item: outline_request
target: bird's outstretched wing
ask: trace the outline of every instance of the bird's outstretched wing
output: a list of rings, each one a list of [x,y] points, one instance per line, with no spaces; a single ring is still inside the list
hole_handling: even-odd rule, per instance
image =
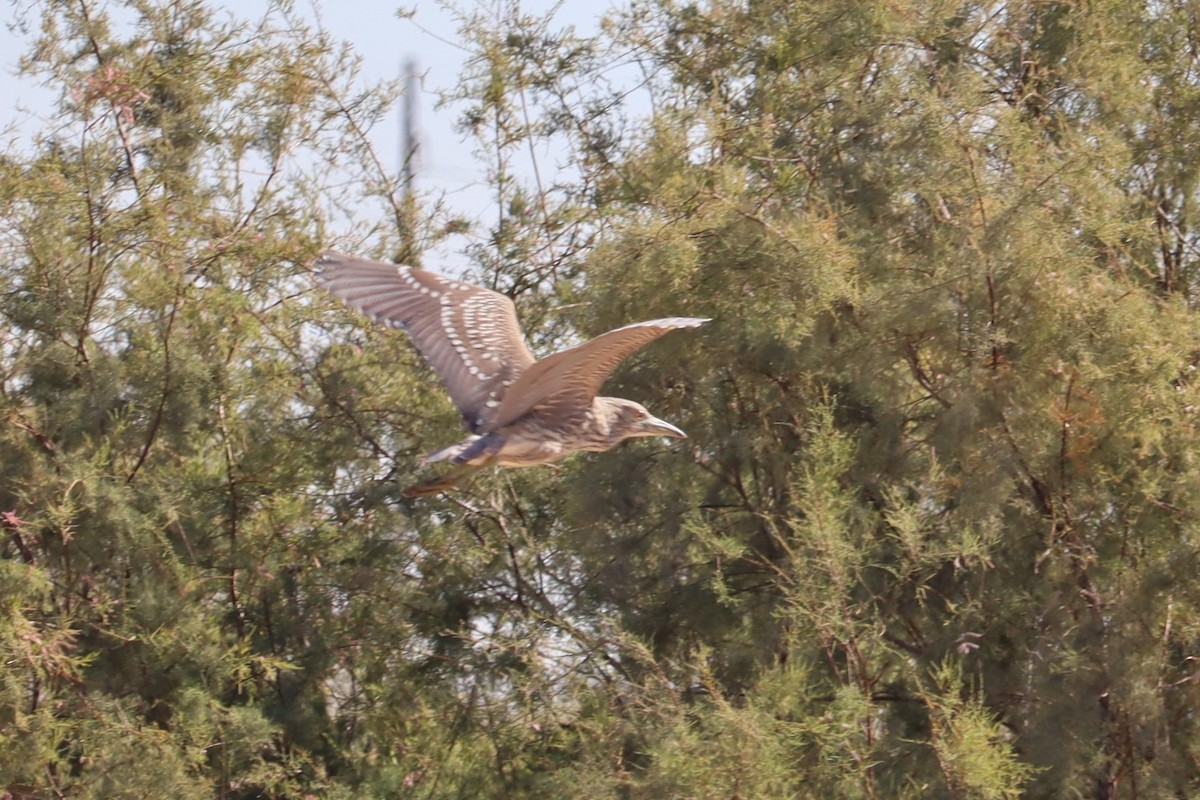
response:
[[[534,360],[523,339],[511,300],[505,295],[474,285],[405,266],[383,263],[331,252],[318,259],[319,280],[333,294],[375,320],[405,329],[422,355],[439,375],[468,429],[475,433],[489,427],[509,387]]]
[[[513,422],[536,406],[558,406],[583,409],[589,405],[605,381],[620,362],[645,345],[674,329],[697,327],[710,320],[701,318],[674,317],[635,323],[611,331],[580,345],[554,353],[526,368],[504,396],[491,425],[495,429]]]

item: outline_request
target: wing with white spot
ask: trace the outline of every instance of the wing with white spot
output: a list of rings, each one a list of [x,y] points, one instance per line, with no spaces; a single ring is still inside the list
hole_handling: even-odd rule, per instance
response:
[[[708,319],[675,317],[636,323],[611,331],[580,345],[555,353],[526,368],[505,395],[492,424],[496,428],[509,424],[537,406],[549,409],[555,406],[579,408],[588,406],[616,366],[635,351],[668,332],[675,329],[697,327],[709,321]]]
[[[422,355],[439,375],[469,430],[476,432],[485,428],[498,409],[507,389],[534,360],[522,338],[511,299],[501,293],[420,270],[330,252],[318,260],[319,280],[331,293],[375,320],[405,329]]]

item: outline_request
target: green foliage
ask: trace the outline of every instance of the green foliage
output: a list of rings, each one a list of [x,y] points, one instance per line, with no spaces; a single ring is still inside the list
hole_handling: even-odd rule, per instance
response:
[[[930,714],[930,739],[948,787],[956,797],[1019,798],[1030,774],[1030,768],[1019,761],[1009,741],[1008,732],[994,720],[977,695],[963,698],[961,667],[947,663],[935,668],[934,686],[920,691]]]
[[[313,289],[309,264],[321,247],[413,255],[462,225],[401,198],[365,136],[391,102],[389,87],[363,87],[352,55],[278,5],[242,22],[197,1],[98,4],[54,1],[38,5],[24,73],[60,92],[58,111],[31,148],[0,157],[0,607],[0,793],[18,797],[380,797],[847,798],[1186,797],[1199,791],[1196,660],[1200,655],[1197,315],[1196,3],[723,2],[634,4],[587,37],[511,7],[460,16],[474,58],[452,96],[489,172],[497,219],[470,244],[473,278],[513,294],[539,353],[633,320],[680,314],[714,317],[708,328],[665,338],[626,363],[609,387],[687,429],[687,443],[638,442],[549,469],[484,473],[462,494],[406,500],[417,457],[455,436],[456,415],[402,337],[348,313]]]

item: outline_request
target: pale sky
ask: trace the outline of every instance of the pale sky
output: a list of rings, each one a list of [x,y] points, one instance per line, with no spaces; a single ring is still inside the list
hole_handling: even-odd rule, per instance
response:
[[[456,85],[468,53],[461,44],[454,17],[436,0],[325,2],[318,0],[296,0],[296,11],[311,19],[319,15],[323,25],[336,39],[350,42],[363,59],[362,78],[369,80],[397,78],[406,59],[415,59],[424,78],[417,116],[420,139],[417,191],[439,195],[444,192],[448,206],[476,221],[489,213],[490,193],[482,183],[483,170],[472,158],[471,147],[455,129],[458,108],[435,108],[438,90]],[[52,110],[53,95],[15,74],[18,58],[27,48],[26,41],[9,30],[16,17],[11,0],[0,7],[0,152],[27,148],[31,135],[41,127],[35,116]],[[554,20],[560,27],[573,26],[582,33],[594,30],[597,19],[611,4],[580,0],[520,0],[521,8],[538,14],[554,9]],[[379,155],[389,167],[399,168],[399,110],[388,120],[371,133]],[[218,3],[237,11],[237,17],[255,18],[263,0]],[[505,0],[457,0],[460,9],[494,8]],[[415,12],[405,20],[396,14],[401,6]],[[37,14],[28,15],[36,27]],[[20,109],[34,113],[34,119]]]

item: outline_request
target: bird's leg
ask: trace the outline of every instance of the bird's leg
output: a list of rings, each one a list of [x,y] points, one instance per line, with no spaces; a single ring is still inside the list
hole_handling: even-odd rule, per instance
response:
[[[444,474],[419,482],[402,490],[403,497],[412,498],[433,495],[457,487],[460,481],[478,470],[480,467],[468,465],[464,465],[453,468]]]

